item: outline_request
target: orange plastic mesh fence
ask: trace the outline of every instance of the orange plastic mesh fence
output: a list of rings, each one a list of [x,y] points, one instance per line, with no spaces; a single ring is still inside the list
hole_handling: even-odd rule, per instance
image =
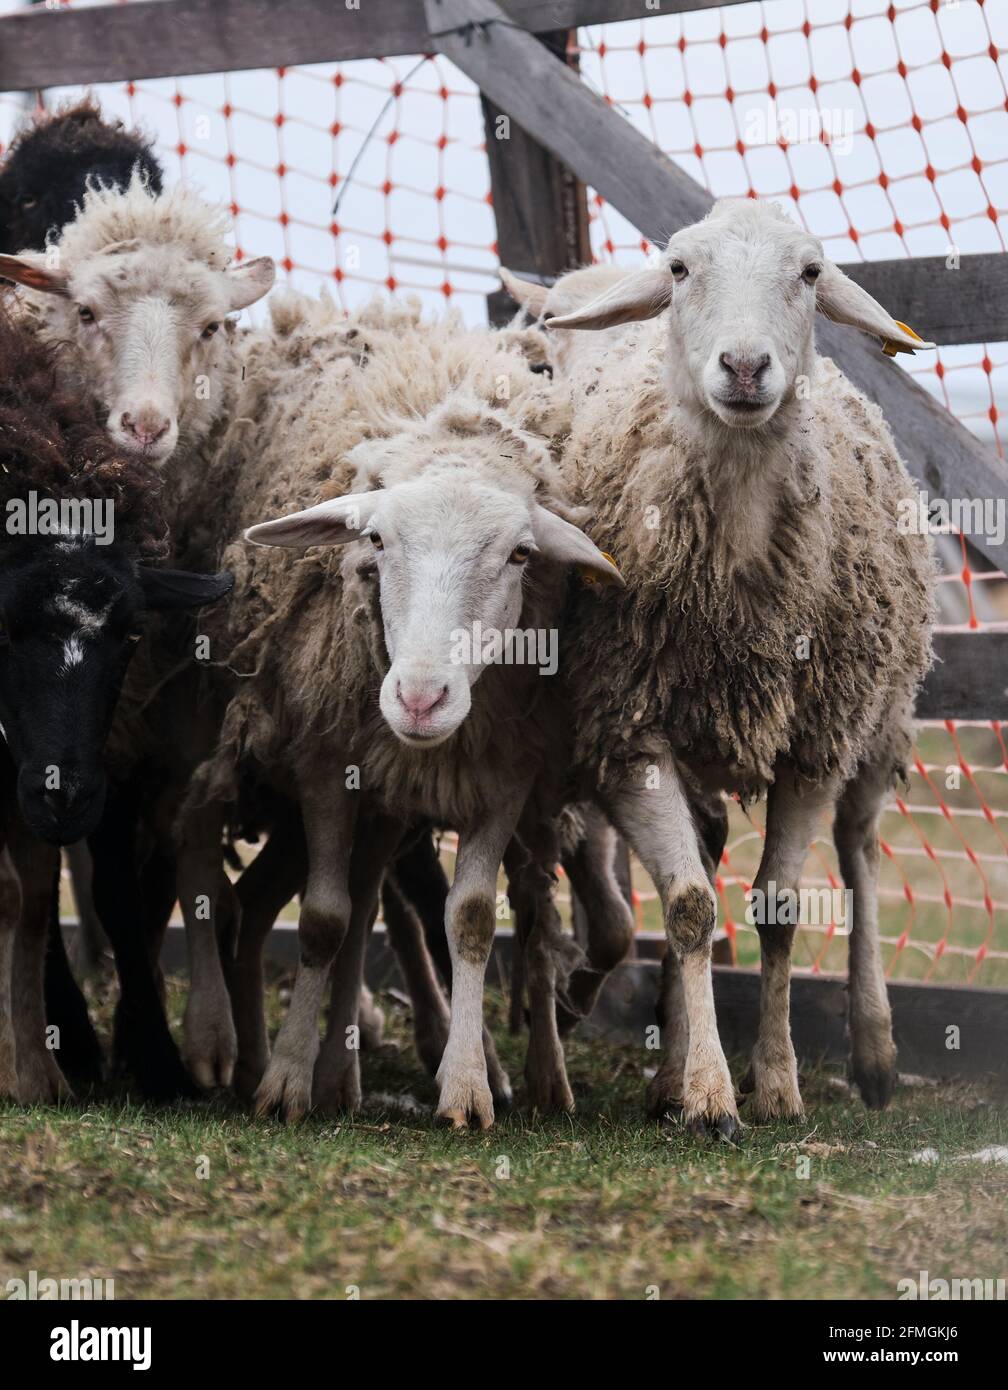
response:
[[[988,0],[769,0],[582,30],[575,36],[583,77],[713,194],[773,197],[792,210],[839,262],[923,255],[944,257],[951,274],[960,255],[1004,250],[1008,195],[1007,7]],[[95,89],[105,109],[150,131],[171,180],[182,178],[231,208],[238,255],[272,254],[292,285],[313,292],[325,285],[348,308],[375,292],[416,293],[433,308],[455,305],[469,321],[485,319],[485,294],[497,287],[495,229],[478,95],[469,80],[441,57],[404,58],[116,84]],[[880,908],[887,967],[892,976],[1008,985],[1008,764],[1004,732],[997,724],[950,723],[923,728],[907,793],[896,797],[883,818]],[[899,361],[968,426],[1003,454],[1002,412],[1008,392],[1008,348],[1004,342],[949,348]],[[955,536],[943,538],[942,623],[978,631],[1008,621],[1008,585]],[[723,918],[740,961],[753,961],[758,951],[742,897],[754,875],[762,836],[762,808],[749,818],[733,806],[730,837],[718,880]],[[842,902],[822,897],[822,919],[800,929],[795,964],[814,970],[842,968],[846,952]],[[592,245],[597,258],[638,264],[651,248],[617,212],[589,189]],[[842,887],[827,827],[813,849],[806,878],[808,888]],[[1,94],[0,150],[23,112],[22,98]],[[640,921],[659,926],[653,889],[636,875]],[[77,92],[46,92],[47,105]]]

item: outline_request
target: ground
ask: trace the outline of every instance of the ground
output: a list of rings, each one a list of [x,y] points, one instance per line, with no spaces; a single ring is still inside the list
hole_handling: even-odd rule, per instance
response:
[[[644,1074],[655,1054],[572,1040],[568,1053],[578,1112],[573,1118],[541,1120],[527,1112],[519,1079],[516,1110],[484,1135],[435,1130],[430,1119],[434,1090],[412,1054],[406,1009],[383,995],[389,1044],[364,1058],[365,1110],[347,1121],[310,1119],[293,1128],[251,1119],[237,1104],[223,1099],[162,1111],[132,1105],[116,1093],[59,1109],[0,1108],[0,1289],[35,1268],[40,1278],[114,1277],[116,1297],[446,1298],[895,1297],[902,1277],[1005,1277],[1008,1242],[1008,1167],[957,1159],[1008,1142],[1002,1099],[989,1086],[904,1085],[886,1114],[867,1113],[835,1072],[812,1070],[803,1078],[808,1118],[798,1125],[747,1126],[741,1145],[698,1144],[677,1128],[663,1129],[642,1116]],[[500,997],[491,998],[491,1013],[512,1077],[520,1078],[523,1041],[506,1039]],[[925,1147],[942,1155],[937,1165],[911,1161]],[[177,1023],[184,996],[173,981],[171,1010]],[[273,985],[270,1011],[278,1017],[280,991]]]

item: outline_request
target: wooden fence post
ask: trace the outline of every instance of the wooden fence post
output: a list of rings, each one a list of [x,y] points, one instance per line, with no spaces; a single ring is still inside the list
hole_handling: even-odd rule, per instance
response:
[[[497,234],[497,249],[502,264],[532,278],[552,279],[567,270],[589,263],[591,258],[585,185],[574,174],[488,98],[482,97],[482,109]],[[577,71],[578,61],[573,42],[577,31],[563,29],[536,36],[546,48]],[[498,327],[509,321],[518,307],[503,289],[487,295],[489,323]]]

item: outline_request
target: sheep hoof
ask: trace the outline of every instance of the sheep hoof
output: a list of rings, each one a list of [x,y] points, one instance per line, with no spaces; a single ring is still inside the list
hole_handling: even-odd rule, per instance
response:
[[[676,1122],[681,1119],[683,1110],[682,1087],[682,1070],[678,1070],[678,1079],[673,1075],[660,1069],[648,1084],[646,1095],[646,1111],[650,1119],[661,1121],[670,1120]]]
[[[436,1113],[436,1119],[457,1129],[466,1127],[468,1121],[473,1120],[484,1130],[489,1129],[494,1121],[494,1107],[492,1095],[486,1077],[485,1067],[447,1066],[443,1060],[438,1076],[441,1093]]]
[[[184,1042],[183,1058],[198,1086],[205,1091],[231,1086],[237,1057],[237,1039],[228,1000],[216,1001],[212,1006],[206,1005],[195,995],[191,995],[183,1025]]]
[[[896,1071],[894,1063],[881,1062],[875,1058],[869,1064],[852,1063],[850,1073],[851,1078],[856,1085],[867,1108],[880,1110],[887,1107],[894,1093],[896,1082]]]
[[[555,1071],[549,1070],[544,1073],[526,1070],[526,1086],[530,1102],[534,1109],[543,1113],[563,1113],[572,1114],[575,1110],[575,1101],[565,1072],[562,1068]]]
[[[316,1064],[312,1096],[313,1107],[328,1115],[352,1113],[360,1108],[362,1099],[359,1059],[357,1051],[343,1046],[341,1040],[336,1056],[329,1056],[324,1050]]]
[[[797,1120],[804,1117],[804,1109],[798,1085],[797,1072],[786,1069],[774,1071],[755,1067],[753,1093],[751,1102],[754,1119],[759,1123],[767,1123],[779,1120]]]
[[[20,1064],[16,1089],[17,1100],[23,1105],[50,1105],[74,1098],[74,1092],[50,1053],[45,1052],[42,1057],[28,1057]]]
[[[312,1068],[303,1066],[298,1060],[274,1057],[254,1096],[254,1113],[258,1118],[276,1112],[286,1123],[293,1123],[305,1116],[311,1105]]]

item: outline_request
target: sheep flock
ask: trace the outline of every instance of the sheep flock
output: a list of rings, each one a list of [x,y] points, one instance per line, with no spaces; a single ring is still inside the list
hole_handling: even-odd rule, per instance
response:
[[[637,273],[590,266],[543,287],[503,274],[522,310],[507,329],[467,328],[455,314],[425,318],[415,301],[377,298],[355,312],[277,288],[269,259],[233,260],[225,215],[184,187],[166,188],[151,147],[86,103],[34,120],[0,164],[0,445],[5,523],[0,564],[0,716],[4,798],[0,868],[0,1095],[25,1104],[53,1102],[117,1069],[143,1098],[162,1102],[232,1086],[256,1114],[354,1110],[361,1102],[360,1045],[381,1037],[382,1017],[363,980],[367,941],[379,909],[411,999],[418,1056],[439,1084],[438,1120],[487,1128],[513,1095],[482,1015],[502,869],[515,928],[512,1025],[528,1027],[525,1095],[537,1110],[573,1110],[562,1038],[590,1013],[608,974],[631,951],[634,925],[613,868],[621,835],[655,884],[667,934],[660,1005],[662,1060],[647,1092],[648,1113],[730,1141],[740,1134],[737,1089],[752,1123],[803,1114],[788,1012],[795,900],[810,843],[828,819],[853,907],[849,946],[851,1073],[869,1107],[887,1104],[897,1062],[877,929],[878,818],[911,753],[914,699],[930,663],[936,573],[928,539],[896,525],[913,486],[880,411],[814,348],[817,312],[874,338],[889,353],[929,347],[824,257],[822,245],[771,204],[724,200]],[[767,798],[766,844],[753,889],[761,954],[760,1027],[748,1072],[733,1082],[719,1039],[710,961],[718,907],[713,887],[730,797]],[[58,927],[60,847],[71,846],[120,976],[113,1059],[104,1058]],[[264,1012],[263,947],[280,912],[299,897],[298,970],[283,1025],[271,1041]],[[168,1028],[157,956],[176,900],[184,918],[191,979],[180,1048]],[[561,864],[585,910],[577,937],[565,933],[554,897]],[[446,880],[433,841],[445,829],[458,833],[455,874]],[[259,327],[240,326],[238,312],[270,296]],[[236,840],[260,842],[247,868],[235,859]]]

